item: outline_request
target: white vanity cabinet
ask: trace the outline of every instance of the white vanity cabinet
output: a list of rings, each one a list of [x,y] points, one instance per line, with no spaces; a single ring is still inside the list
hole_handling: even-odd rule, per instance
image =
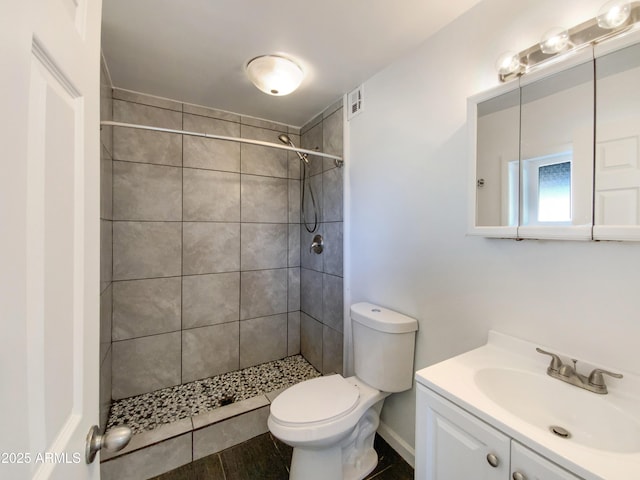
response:
[[[448,400],[418,383],[417,388],[416,463],[415,480],[580,480],[580,477],[574,475],[512,439],[504,433],[472,415]]]

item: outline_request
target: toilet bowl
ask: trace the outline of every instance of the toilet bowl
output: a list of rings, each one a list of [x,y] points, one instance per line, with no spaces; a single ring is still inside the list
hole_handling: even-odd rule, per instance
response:
[[[417,320],[369,303],[360,303],[352,306],[351,315],[353,329],[355,376],[345,378],[338,374],[311,379],[291,387],[280,394],[271,404],[268,426],[273,435],[294,448],[289,480],[361,480],[376,467],[378,459],[373,444],[384,400],[390,393],[411,389],[413,374],[413,357]]]

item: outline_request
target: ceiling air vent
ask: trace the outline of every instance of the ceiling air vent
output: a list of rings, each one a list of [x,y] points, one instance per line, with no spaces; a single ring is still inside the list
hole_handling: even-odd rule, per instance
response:
[[[361,85],[348,94],[348,104],[349,108],[348,113],[348,120],[350,120],[359,114],[362,110],[364,106],[363,99],[363,86]]]

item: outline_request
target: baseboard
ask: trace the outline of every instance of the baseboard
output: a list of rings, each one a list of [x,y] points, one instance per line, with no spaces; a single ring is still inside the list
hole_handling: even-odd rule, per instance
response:
[[[410,466],[415,469],[415,449],[412,447],[404,440],[392,429],[387,425],[381,421],[378,427],[377,432]]]

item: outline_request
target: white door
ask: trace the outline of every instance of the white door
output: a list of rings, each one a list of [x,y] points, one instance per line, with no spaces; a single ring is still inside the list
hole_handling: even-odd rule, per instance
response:
[[[91,425],[98,422],[99,248],[99,76],[101,0],[19,0],[2,2],[0,9],[0,42],[2,113],[0,120],[2,144],[2,172],[0,176],[0,278],[2,345],[0,361],[1,383],[0,426],[0,479],[99,479],[99,464],[86,465],[84,458],[85,439]]]

